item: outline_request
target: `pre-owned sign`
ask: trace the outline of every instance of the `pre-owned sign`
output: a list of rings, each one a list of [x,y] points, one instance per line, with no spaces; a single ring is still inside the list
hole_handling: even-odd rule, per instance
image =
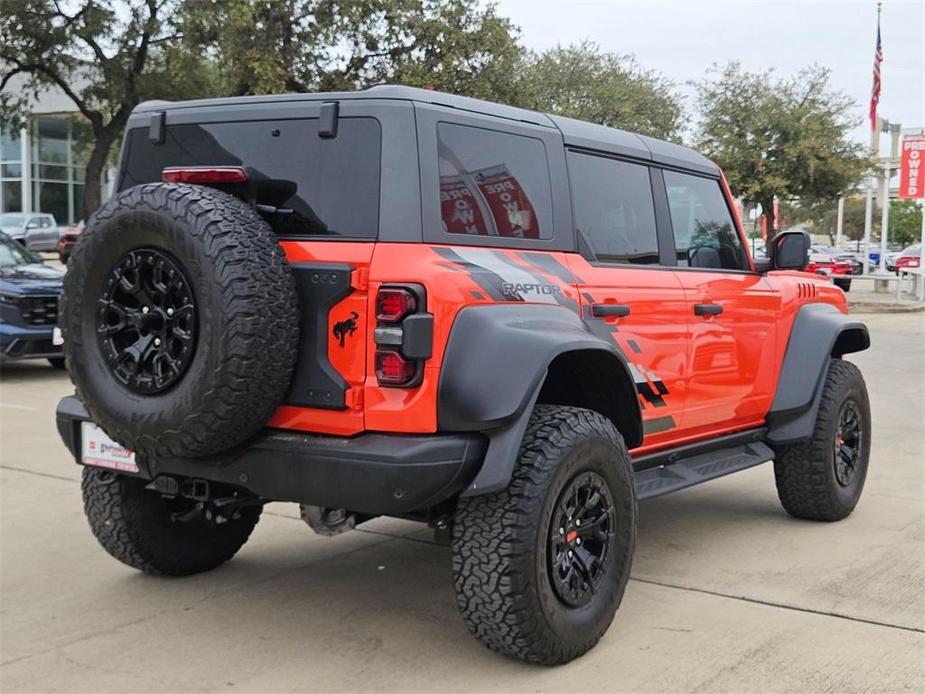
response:
[[[923,169],[922,162],[925,157],[925,135],[907,135],[903,138],[901,150],[901,161],[899,197],[907,199],[925,198],[925,178],[923,178]]]

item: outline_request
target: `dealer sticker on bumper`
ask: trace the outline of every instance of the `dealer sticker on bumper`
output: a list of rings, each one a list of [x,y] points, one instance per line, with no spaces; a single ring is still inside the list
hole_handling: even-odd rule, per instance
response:
[[[123,472],[139,473],[135,458],[135,454],[112,440],[94,422],[81,422],[81,460],[86,465],[111,469]]]

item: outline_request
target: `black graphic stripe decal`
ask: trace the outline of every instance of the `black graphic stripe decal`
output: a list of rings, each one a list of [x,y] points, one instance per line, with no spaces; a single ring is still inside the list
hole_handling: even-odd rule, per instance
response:
[[[503,288],[505,281],[502,277],[480,265],[471,262],[458,255],[454,250],[444,247],[437,247],[432,250],[439,255],[457,266],[467,273],[473,281],[486,292],[488,296],[497,301],[523,301],[518,297],[508,296],[504,294]]]
[[[569,285],[577,283],[582,284],[583,282],[572,273],[567,267],[562,264],[553,256],[546,254],[536,254],[521,252],[516,254],[521,260],[550,276],[558,279],[562,282]]]
[[[650,404],[657,408],[667,406],[662,396],[666,393],[656,393],[647,380],[642,382],[637,382],[637,389],[640,395]]]
[[[644,435],[659,433],[665,431],[675,428],[677,424],[671,415],[649,419],[643,421],[643,431]]]
[[[578,302],[565,294],[564,289],[557,281],[562,279],[544,272],[543,268],[538,265],[529,266],[541,274],[536,274],[522,265],[517,263],[508,255],[500,251],[495,251],[494,255],[500,262],[520,272],[528,273],[540,291],[550,291],[557,303],[577,314],[581,310]],[[567,288],[571,286],[571,281],[564,281]]]

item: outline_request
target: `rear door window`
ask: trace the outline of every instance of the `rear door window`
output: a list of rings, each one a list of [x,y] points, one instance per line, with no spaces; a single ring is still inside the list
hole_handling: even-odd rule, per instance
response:
[[[550,239],[553,235],[553,220],[550,183],[546,150],[541,139],[462,125],[439,123],[437,127],[438,140],[440,203],[443,228],[446,233],[528,239]]]
[[[659,255],[654,206],[649,171],[645,166],[593,155],[569,152],[568,162],[576,227],[590,245],[596,259],[603,262],[631,264],[659,264]]]
[[[151,144],[146,127],[130,130],[121,189],[160,180],[164,167],[189,166],[244,166],[254,186],[258,203],[279,208],[279,213],[264,216],[281,236],[311,236],[374,239],[378,232],[380,182],[381,128],[375,118],[341,118],[336,138],[319,138],[317,119],[281,120],[169,125],[164,144]]]
[[[718,180],[669,171],[665,171],[664,176],[677,255],[678,266],[711,269],[744,270],[749,269],[744,248]]]

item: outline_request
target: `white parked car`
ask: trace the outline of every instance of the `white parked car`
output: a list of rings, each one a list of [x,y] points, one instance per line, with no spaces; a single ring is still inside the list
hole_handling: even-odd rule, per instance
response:
[[[46,213],[5,213],[0,216],[0,230],[11,238],[22,243],[32,250],[43,251],[52,251],[56,250],[59,234],[59,228],[53,215]]]

